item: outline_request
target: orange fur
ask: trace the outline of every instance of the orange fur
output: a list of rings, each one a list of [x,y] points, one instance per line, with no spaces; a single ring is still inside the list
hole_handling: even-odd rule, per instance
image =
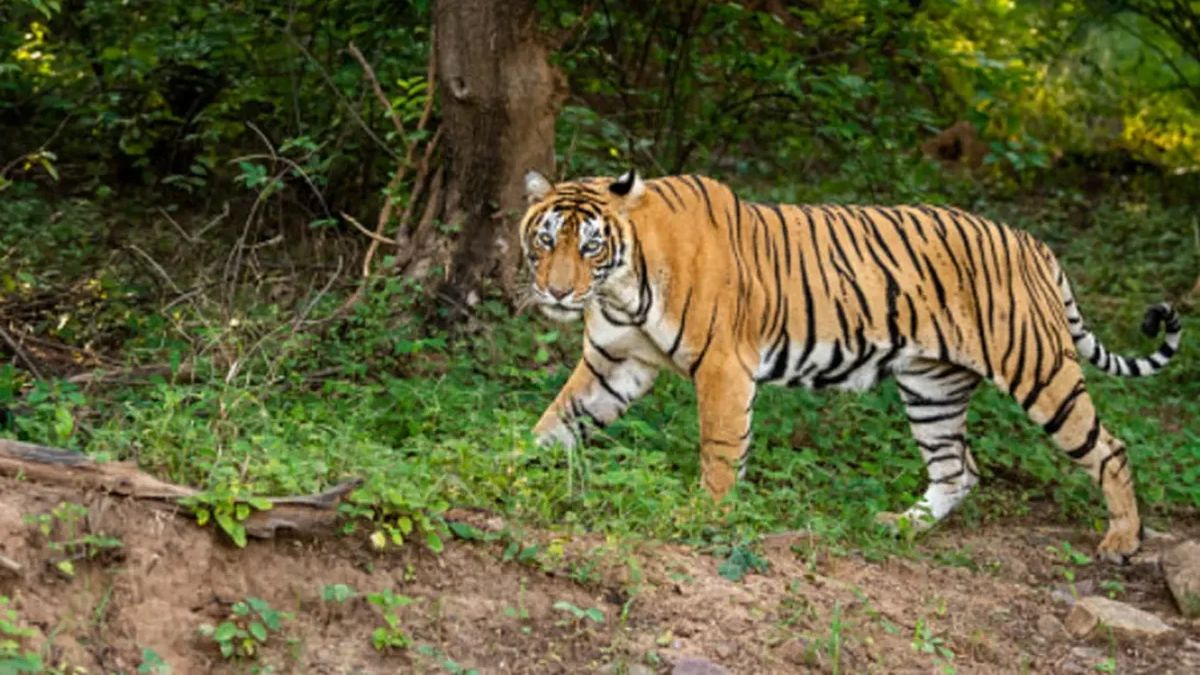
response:
[[[586,423],[610,423],[650,387],[660,369],[674,370],[695,382],[700,413],[702,485],[718,500],[732,488],[749,451],[753,400],[760,383],[863,389],[890,375],[898,377],[913,429],[930,471],[930,490],[919,506],[939,520],[974,486],[977,473],[963,434],[966,400],[982,378],[1011,394],[1102,487],[1112,518],[1100,551],[1118,558],[1138,549],[1140,523],[1124,446],[1100,425],[1083,383],[1080,353],[1115,374],[1150,374],[1163,366],[1179,343],[1178,317],[1166,305],[1151,311],[1168,329],[1168,340],[1153,357],[1132,360],[1108,353],[1083,326],[1067,281],[1050,249],[1030,235],[955,209],[929,206],[872,207],[767,205],[743,202],[724,184],[698,176],[674,176],[644,182],[626,175],[613,184],[597,179],[541,187],[522,223],[522,242],[533,273],[534,296],[555,319],[583,317],[587,334],[579,366],[534,429],[540,440],[571,443]]]

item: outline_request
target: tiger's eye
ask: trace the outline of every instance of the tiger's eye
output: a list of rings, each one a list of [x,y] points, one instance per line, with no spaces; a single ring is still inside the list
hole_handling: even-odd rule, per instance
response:
[[[602,246],[601,242],[593,240],[586,243],[582,248],[582,253],[589,256],[597,254],[601,250]]]
[[[541,246],[545,248],[551,248],[554,242],[553,238],[547,233],[541,233],[537,238],[537,243]]]

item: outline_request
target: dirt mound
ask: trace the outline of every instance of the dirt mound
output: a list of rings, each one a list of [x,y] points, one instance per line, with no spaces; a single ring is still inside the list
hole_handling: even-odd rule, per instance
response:
[[[799,534],[768,537],[762,552],[770,568],[733,583],[717,573],[720,561],[680,545],[645,545],[632,548],[590,537],[564,541],[540,535],[539,555],[527,555],[510,539],[486,543],[450,542],[440,556],[413,547],[376,553],[363,535],[313,540],[270,540],[238,549],[187,520],[134,500],[69,491],[0,478],[0,552],[20,569],[0,568],[0,595],[11,597],[21,623],[36,630],[24,643],[50,665],[99,673],[136,671],[150,649],[176,673],[245,672],[255,665],[281,672],[329,673],[456,672],[624,672],[638,664],[663,673],[692,656],[691,667],[719,664],[734,673],[849,672],[1090,672],[1113,665],[1121,672],[1196,672],[1200,667],[1200,627],[1179,616],[1165,588],[1155,557],[1168,540],[1152,540],[1135,565],[1124,568],[1066,563],[1072,550],[1089,551],[1094,544],[1068,528],[1014,524],[967,533],[949,524],[925,543],[932,560],[870,562],[854,556],[831,556],[821,542]],[[1157,614],[1177,629],[1173,639],[1157,645],[1071,639],[1061,624],[1075,595],[1108,594]],[[236,604],[253,596],[286,615],[252,659],[224,659],[215,640],[197,629],[227,620]],[[392,610],[409,642],[408,648],[376,651],[372,633],[387,626],[382,610],[365,597],[386,590],[413,600]],[[75,501],[87,507],[86,515],[72,522],[58,504]],[[323,588],[343,583],[346,600],[323,599]],[[484,518],[479,529],[497,529],[495,519]],[[68,568],[55,564],[75,552]]]

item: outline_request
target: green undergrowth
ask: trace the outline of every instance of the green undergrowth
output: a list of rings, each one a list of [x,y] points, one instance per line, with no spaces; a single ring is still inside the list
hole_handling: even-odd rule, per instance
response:
[[[874,554],[902,551],[872,523],[875,512],[906,508],[924,488],[924,471],[892,383],[864,395],[765,388],[755,408],[755,434],[748,479],[737,488],[728,513],[714,508],[698,485],[697,418],[693,391],[680,377],[663,376],[653,392],[582,450],[535,449],[528,432],[578,358],[580,328],[554,325],[528,315],[513,317],[484,302],[481,333],[454,341],[429,333],[410,317],[414,289],[397,282],[380,282],[350,318],[341,323],[305,331],[279,330],[278,311],[249,306],[238,323],[218,329],[181,309],[170,319],[130,319],[126,359],[147,363],[172,363],[176,372],[143,383],[85,390],[63,381],[29,383],[27,374],[8,365],[0,369],[0,403],[14,411],[6,421],[6,436],[80,449],[104,460],[133,459],[157,476],[206,489],[193,506],[239,540],[239,521],[262,504],[250,496],[312,493],[353,475],[366,481],[344,506],[351,527],[371,527],[381,544],[418,540],[437,550],[447,533],[439,515],[455,505],[490,509],[523,526],[734,547],[770,531],[812,528],[835,546]],[[1155,343],[1137,333],[1142,310],[1153,301],[1184,298],[1200,265],[1195,221],[1181,211],[1114,203],[1083,226],[1063,220],[1052,204],[1032,212],[1007,203],[975,206],[1046,238],[1063,257],[1087,317],[1107,345],[1124,353],[1148,353]],[[1184,348],[1173,364],[1155,379],[1121,380],[1089,371],[1090,388],[1107,425],[1128,443],[1141,500],[1159,522],[1200,507],[1200,361],[1198,308],[1186,305]],[[1104,516],[1101,496],[1008,398],[985,386],[972,405],[969,424],[984,483],[955,518],[964,523],[1017,521],[1035,505],[1053,504],[1063,516],[1099,528]],[[243,357],[236,372],[218,358],[217,342],[236,346]],[[342,299],[330,293],[312,314],[319,317]],[[203,344],[206,348],[181,354],[184,344]]]

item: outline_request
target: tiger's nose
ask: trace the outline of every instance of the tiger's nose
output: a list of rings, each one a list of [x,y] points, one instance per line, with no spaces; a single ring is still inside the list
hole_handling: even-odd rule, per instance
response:
[[[548,292],[557,300],[561,300],[571,294],[572,290],[571,288],[559,288],[552,286],[548,287]]]

